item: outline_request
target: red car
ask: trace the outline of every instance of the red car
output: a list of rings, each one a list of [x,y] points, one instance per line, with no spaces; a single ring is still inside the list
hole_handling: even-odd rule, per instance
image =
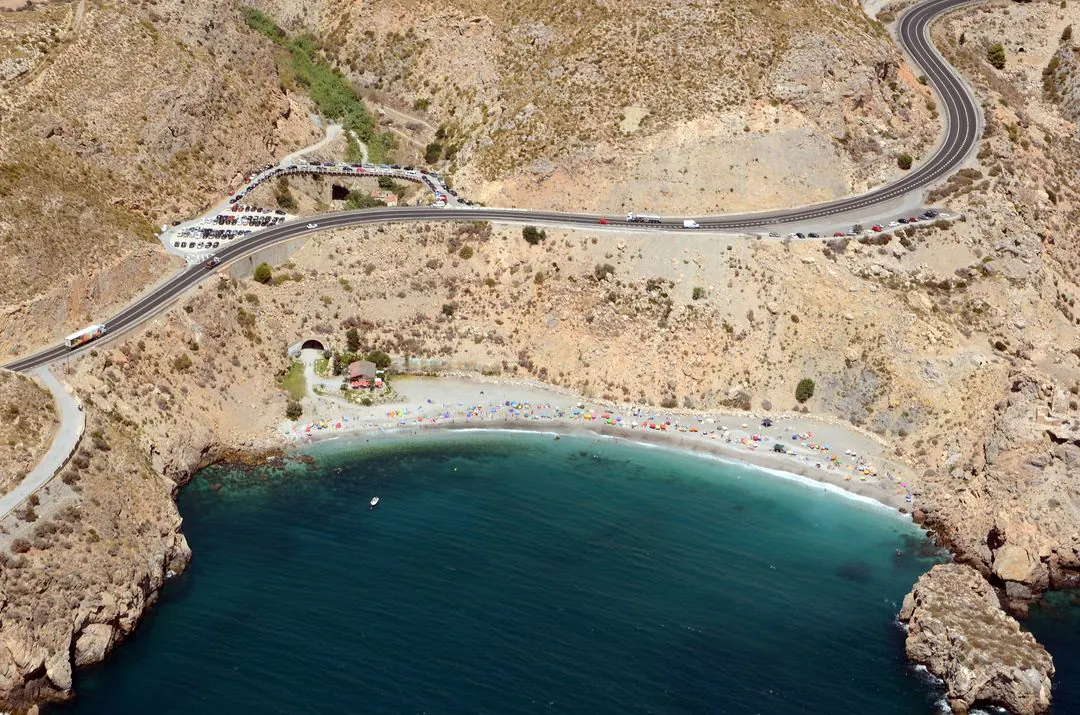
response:
[[[883,231],[883,227],[880,225],[876,224],[871,227],[873,231],[878,232],[879,232]]]
[[[220,264],[221,260],[218,256],[213,256],[204,263],[205,269],[212,269]]]
[[[917,217],[910,217],[908,220],[909,223],[915,223],[920,221],[921,220]]]
[[[610,221],[606,218],[600,218],[598,222],[599,224],[604,225],[608,225]]]
[[[835,232],[833,235],[833,237],[843,237],[844,234],[841,232]]]

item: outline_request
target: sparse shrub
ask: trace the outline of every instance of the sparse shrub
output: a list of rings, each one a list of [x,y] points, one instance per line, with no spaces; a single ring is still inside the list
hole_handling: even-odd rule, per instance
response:
[[[299,419],[303,412],[303,408],[299,401],[295,400],[289,400],[287,403],[285,413],[287,418],[294,421]]]
[[[270,283],[273,277],[271,268],[265,261],[256,267],[254,274],[254,280],[262,284],[266,284]]]
[[[705,289],[702,287],[693,287],[692,300],[699,300],[705,297]]]
[[[993,346],[997,351],[1003,352],[1007,351],[1007,347],[1006,343],[1001,340],[996,340]]]
[[[1073,31],[1073,26],[1070,24],[1063,29],[1060,39],[1060,43],[1066,43],[1070,42],[1072,37]]]
[[[897,157],[897,164],[899,168],[906,171],[910,169],[913,163],[913,158],[908,152],[902,152]]]
[[[546,239],[546,232],[545,231],[534,226],[527,226],[522,229],[523,238],[529,245],[536,245]]]
[[[615,272],[615,268],[610,264],[604,263],[606,264],[597,264],[594,268],[594,276],[598,282],[602,281],[606,278],[613,276]]]
[[[456,310],[456,306],[452,303],[447,303],[442,306],[441,310],[442,314],[448,317],[452,317]]]
[[[796,400],[800,403],[804,403],[812,397],[813,397],[815,389],[815,384],[813,380],[809,378],[803,378],[797,385],[795,393]]]
[[[987,61],[994,67],[999,70],[1004,70],[1006,63],[1005,48],[1001,42],[990,45],[987,49]]]
[[[470,259],[474,254],[474,250],[470,245],[465,245],[460,249],[459,253],[459,257],[465,260]]]
[[[182,353],[173,360],[172,367],[175,372],[182,373],[188,371],[192,365],[192,361],[186,353]]]
[[[25,554],[30,550],[31,546],[29,542],[24,538],[19,537],[13,540],[11,544],[11,551],[17,554]]]

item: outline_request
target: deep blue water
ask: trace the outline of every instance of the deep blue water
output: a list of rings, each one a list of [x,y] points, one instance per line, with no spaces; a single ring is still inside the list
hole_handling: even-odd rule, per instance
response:
[[[657,449],[580,438],[474,433],[426,437],[423,442],[320,446],[317,466],[251,473],[206,469],[181,493],[180,508],[195,556],[189,571],[167,588],[158,607],[103,666],[77,674],[75,703],[49,712],[78,713],[690,713],[922,715],[933,711],[937,692],[905,666],[895,612],[912,583],[936,558],[914,527],[881,511],[811,487],[718,462]],[[382,498],[377,511],[366,506],[375,493]]]

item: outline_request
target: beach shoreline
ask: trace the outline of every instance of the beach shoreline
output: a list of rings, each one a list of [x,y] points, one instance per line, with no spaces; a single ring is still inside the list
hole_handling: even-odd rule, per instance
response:
[[[531,383],[504,381],[493,382],[459,377],[397,377],[394,384],[400,394],[393,403],[369,406],[351,405],[339,399],[323,397],[315,409],[315,419],[282,423],[282,433],[293,447],[300,448],[329,440],[368,441],[403,439],[439,431],[511,431],[616,439],[629,443],[681,451],[749,467],[770,476],[825,489],[911,519],[913,476],[904,468],[883,456],[885,441],[843,425],[802,415],[774,415],[768,428],[753,415],[645,408],[618,409]],[[784,453],[772,451],[783,444]]]

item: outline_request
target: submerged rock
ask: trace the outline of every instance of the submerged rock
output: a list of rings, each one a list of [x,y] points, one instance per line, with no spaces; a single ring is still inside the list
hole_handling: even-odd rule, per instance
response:
[[[963,564],[939,564],[922,576],[905,598],[899,617],[909,626],[905,648],[908,659],[922,665],[945,683],[949,703],[954,713],[964,714],[977,704],[1002,706],[1014,715],[1033,715],[1046,712],[1050,706],[1053,663],[1050,655],[1030,633],[1021,630],[1018,622],[1003,611],[992,587],[976,570]]]

